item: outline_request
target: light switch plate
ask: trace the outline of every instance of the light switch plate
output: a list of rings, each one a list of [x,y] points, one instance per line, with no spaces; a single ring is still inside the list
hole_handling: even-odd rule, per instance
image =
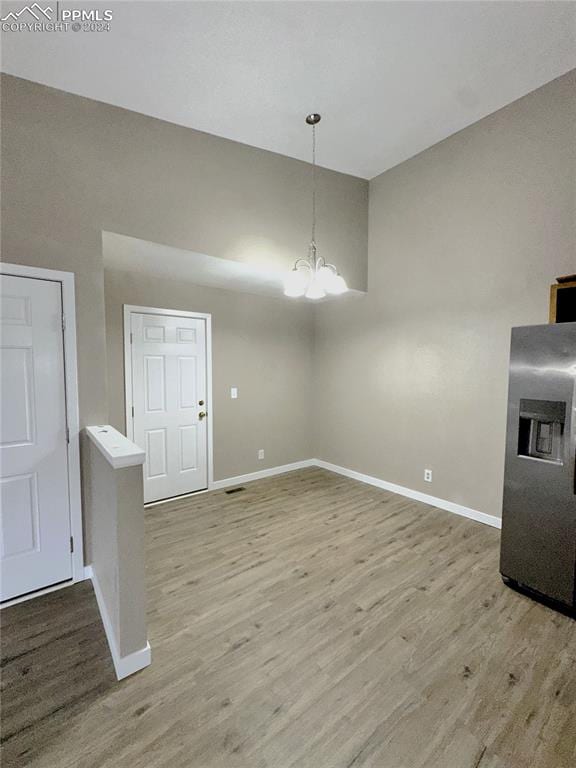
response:
[[[238,388],[236,387],[231,387],[230,392],[231,399],[237,399],[238,397]]]

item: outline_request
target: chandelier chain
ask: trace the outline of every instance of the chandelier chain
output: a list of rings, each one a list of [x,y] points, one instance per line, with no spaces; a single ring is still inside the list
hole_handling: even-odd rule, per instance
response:
[[[316,124],[312,124],[312,153],[313,175],[312,205],[312,243],[315,244],[316,224],[316,191],[317,181],[316,158]]]

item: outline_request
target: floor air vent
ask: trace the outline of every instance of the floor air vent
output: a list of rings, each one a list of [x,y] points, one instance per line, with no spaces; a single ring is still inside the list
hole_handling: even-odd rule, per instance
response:
[[[232,494],[240,492],[245,490],[245,488],[243,487],[237,487],[225,491],[226,494]]]

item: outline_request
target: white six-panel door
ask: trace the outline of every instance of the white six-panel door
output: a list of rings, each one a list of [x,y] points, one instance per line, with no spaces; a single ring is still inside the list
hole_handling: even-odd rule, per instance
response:
[[[144,502],[154,501],[205,489],[208,484],[207,416],[207,356],[206,320],[191,317],[138,313],[130,314],[133,427],[133,439],[146,453],[144,472]]]
[[[0,428],[0,550],[1,572],[0,599],[4,601],[72,578],[71,531],[69,497],[61,283],[47,280],[1,275],[0,316],[1,419]]]

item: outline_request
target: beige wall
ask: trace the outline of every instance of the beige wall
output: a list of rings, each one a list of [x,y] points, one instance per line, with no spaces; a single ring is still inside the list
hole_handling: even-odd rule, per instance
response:
[[[108,351],[108,375],[111,424],[124,433],[125,428],[123,361],[123,304],[158,307],[212,314],[213,356],[213,393],[214,467],[215,479],[221,479],[310,458],[312,454],[310,422],[311,418],[313,327],[313,311],[310,306],[281,299],[200,286],[181,281],[162,280],[136,271],[128,273],[106,268],[105,274],[106,316]],[[230,386],[239,387],[239,397],[235,401],[230,398]],[[259,448],[265,449],[265,460],[257,460]]]
[[[509,327],[546,321],[547,287],[557,274],[576,271],[574,219],[574,73],[570,73],[377,178],[370,185],[369,296],[325,304],[316,310],[313,384],[315,393],[313,452],[317,457],[493,514],[500,512]],[[73,270],[77,278],[81,416],[84,424],[108,419],[102,230],[227,258],[287,264],[303,251],[307,238],[309,166],[302,163],[4,75],[2,79],[2,256],[6,261]],[[254,390],[255,376],[241,381],[237,373],[245,358],[259,363],[267,376],[278,338],[285,340],[288,362],[310,347],[301,304],[272,313],[244,295],[202,303],[207,290],[109,274],[108,279],[110,323],[116,323],[121,302],[188,307],[214,312],[218,341],[216,453],[217,476],[251,471],[254,451],[270,444],[265,465],[304,458],[308,438],[298,417],[306,399],[292,381],[305,382],[305,364],[286,388],[276,391],[277,381],[264,394]],[[367,208],[367,183],[325,170],[320,175],[319,239],[353,287],[364,288]],[[121,425],[117,328],[110,339],[112,421]],[[270,419],[276,415],[279,391],[290,397],[283,432]],[[249,395],[238,411],[224,394],[232,382]],[[434,484],[423,484],[424,466],[434,469]],[[279,318],[263,328],[262,316]],[[249,415],[258,413],[250,432]]]
[[[321,306],[317,311],[315,362],[315,391],[323,393],[315,413],[315,455],[325,460],[497,516],[501,511],[509,339],[511,326],[547,322],[548,288],[557,275],[576,272],[576,170],[575,166],[576,80],[574,71],[374,179],[370,185],[368,297]],[[423,483],[424,467],[433,468],[434,483]]]
[[[107,421],[102,231],[110,231],[218,257],[286,266],[306,251],[309,235],[310,165],[10,76],[2,75],[2,257],[5,261],[73,271],[76,275],[78,317],[80,410],[83,425]],[[351,286],[365,288],[366,264],[368,185],[364,180],[322,169],[319,173],[319,242],[337,261]]]

